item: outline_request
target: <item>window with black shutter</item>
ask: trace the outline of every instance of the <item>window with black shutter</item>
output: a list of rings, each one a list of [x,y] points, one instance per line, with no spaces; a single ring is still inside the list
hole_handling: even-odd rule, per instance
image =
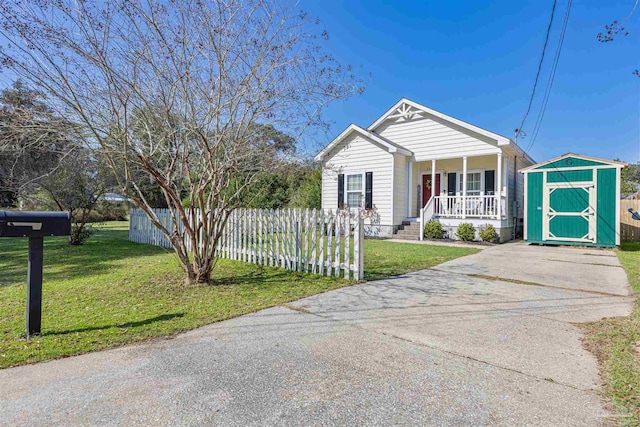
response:
[[[456,173],[449,173],[447,176],[448,182],[447,191],[449,196],[455,196],[456,194]]]
[[[344,207],[344,174],[339,174],[338,177],[338,208],[341,209]]]
[[[486,195],[495,195],[495,171],[493,170],[486,170],[485,173],[485,186],[484,191]]]
[[[365,209],[373,209],[372,196],[373,176],[373,172],[366,172],[365,189]]]

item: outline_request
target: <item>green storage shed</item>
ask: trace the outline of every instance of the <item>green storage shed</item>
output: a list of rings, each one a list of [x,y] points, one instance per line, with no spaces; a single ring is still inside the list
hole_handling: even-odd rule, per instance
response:
[[[606,247],[614,247],[620,244],[620,176],[624,163],[568,153],[562,156],[520,170],[524,175],[524,239],[530,243],[562,245],[576,245]]]

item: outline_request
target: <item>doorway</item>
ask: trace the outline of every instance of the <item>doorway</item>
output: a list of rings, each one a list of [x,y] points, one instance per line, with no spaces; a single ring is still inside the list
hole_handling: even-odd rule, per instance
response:
[[[432,177],[431,172],[427,174],[423,174],[421,182],[423,191],[422,192],[422,206],[424,207],[432,196],[433,195],[439,195],[441,192],[441,176],[438,172],[435,176],[436,180],[435,185],[435,190],[432,184]]]

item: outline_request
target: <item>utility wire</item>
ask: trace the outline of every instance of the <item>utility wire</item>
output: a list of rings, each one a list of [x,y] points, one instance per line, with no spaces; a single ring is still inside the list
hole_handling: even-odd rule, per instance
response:
[[[537,86],[541,72],[542,67],[550,35],[557,3],[557,0],[554,1],[547,30],[544,44],[536,75],[532,92],[526,112],[518,129],[516,129],[515,139],[517,140],[518,136],[523,132],[523,127],[526,120],[530,112],[534,99]]]
[[[531,139],[528,144],[525,152],[529,152],[533,146],[537,138],[546,110],[547,105],[553,85],[555,76],[561,53],[571,10],[572,4],[572,0],[568,0],[567,7],[564,18],[556,52],[551,68],[549,78],[541,106],[534,128]]]

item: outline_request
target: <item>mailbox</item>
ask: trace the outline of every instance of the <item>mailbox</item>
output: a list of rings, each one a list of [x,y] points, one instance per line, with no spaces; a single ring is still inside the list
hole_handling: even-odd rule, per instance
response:
[[[67,236],[71,234],[71,217],[69,212],[16,211],[0,211],[0,237],[18,238],[25,237],[29,238],[28,258],[27,293],[26,333],[27,337],[41,332],[42,282],[43,270],[43,241],[46,236]]]
[[[57,236],[68,236],[71,232],[71,215],[67,212],[48,212],[16,211],[0,211],[0,237],[34,237]]]

